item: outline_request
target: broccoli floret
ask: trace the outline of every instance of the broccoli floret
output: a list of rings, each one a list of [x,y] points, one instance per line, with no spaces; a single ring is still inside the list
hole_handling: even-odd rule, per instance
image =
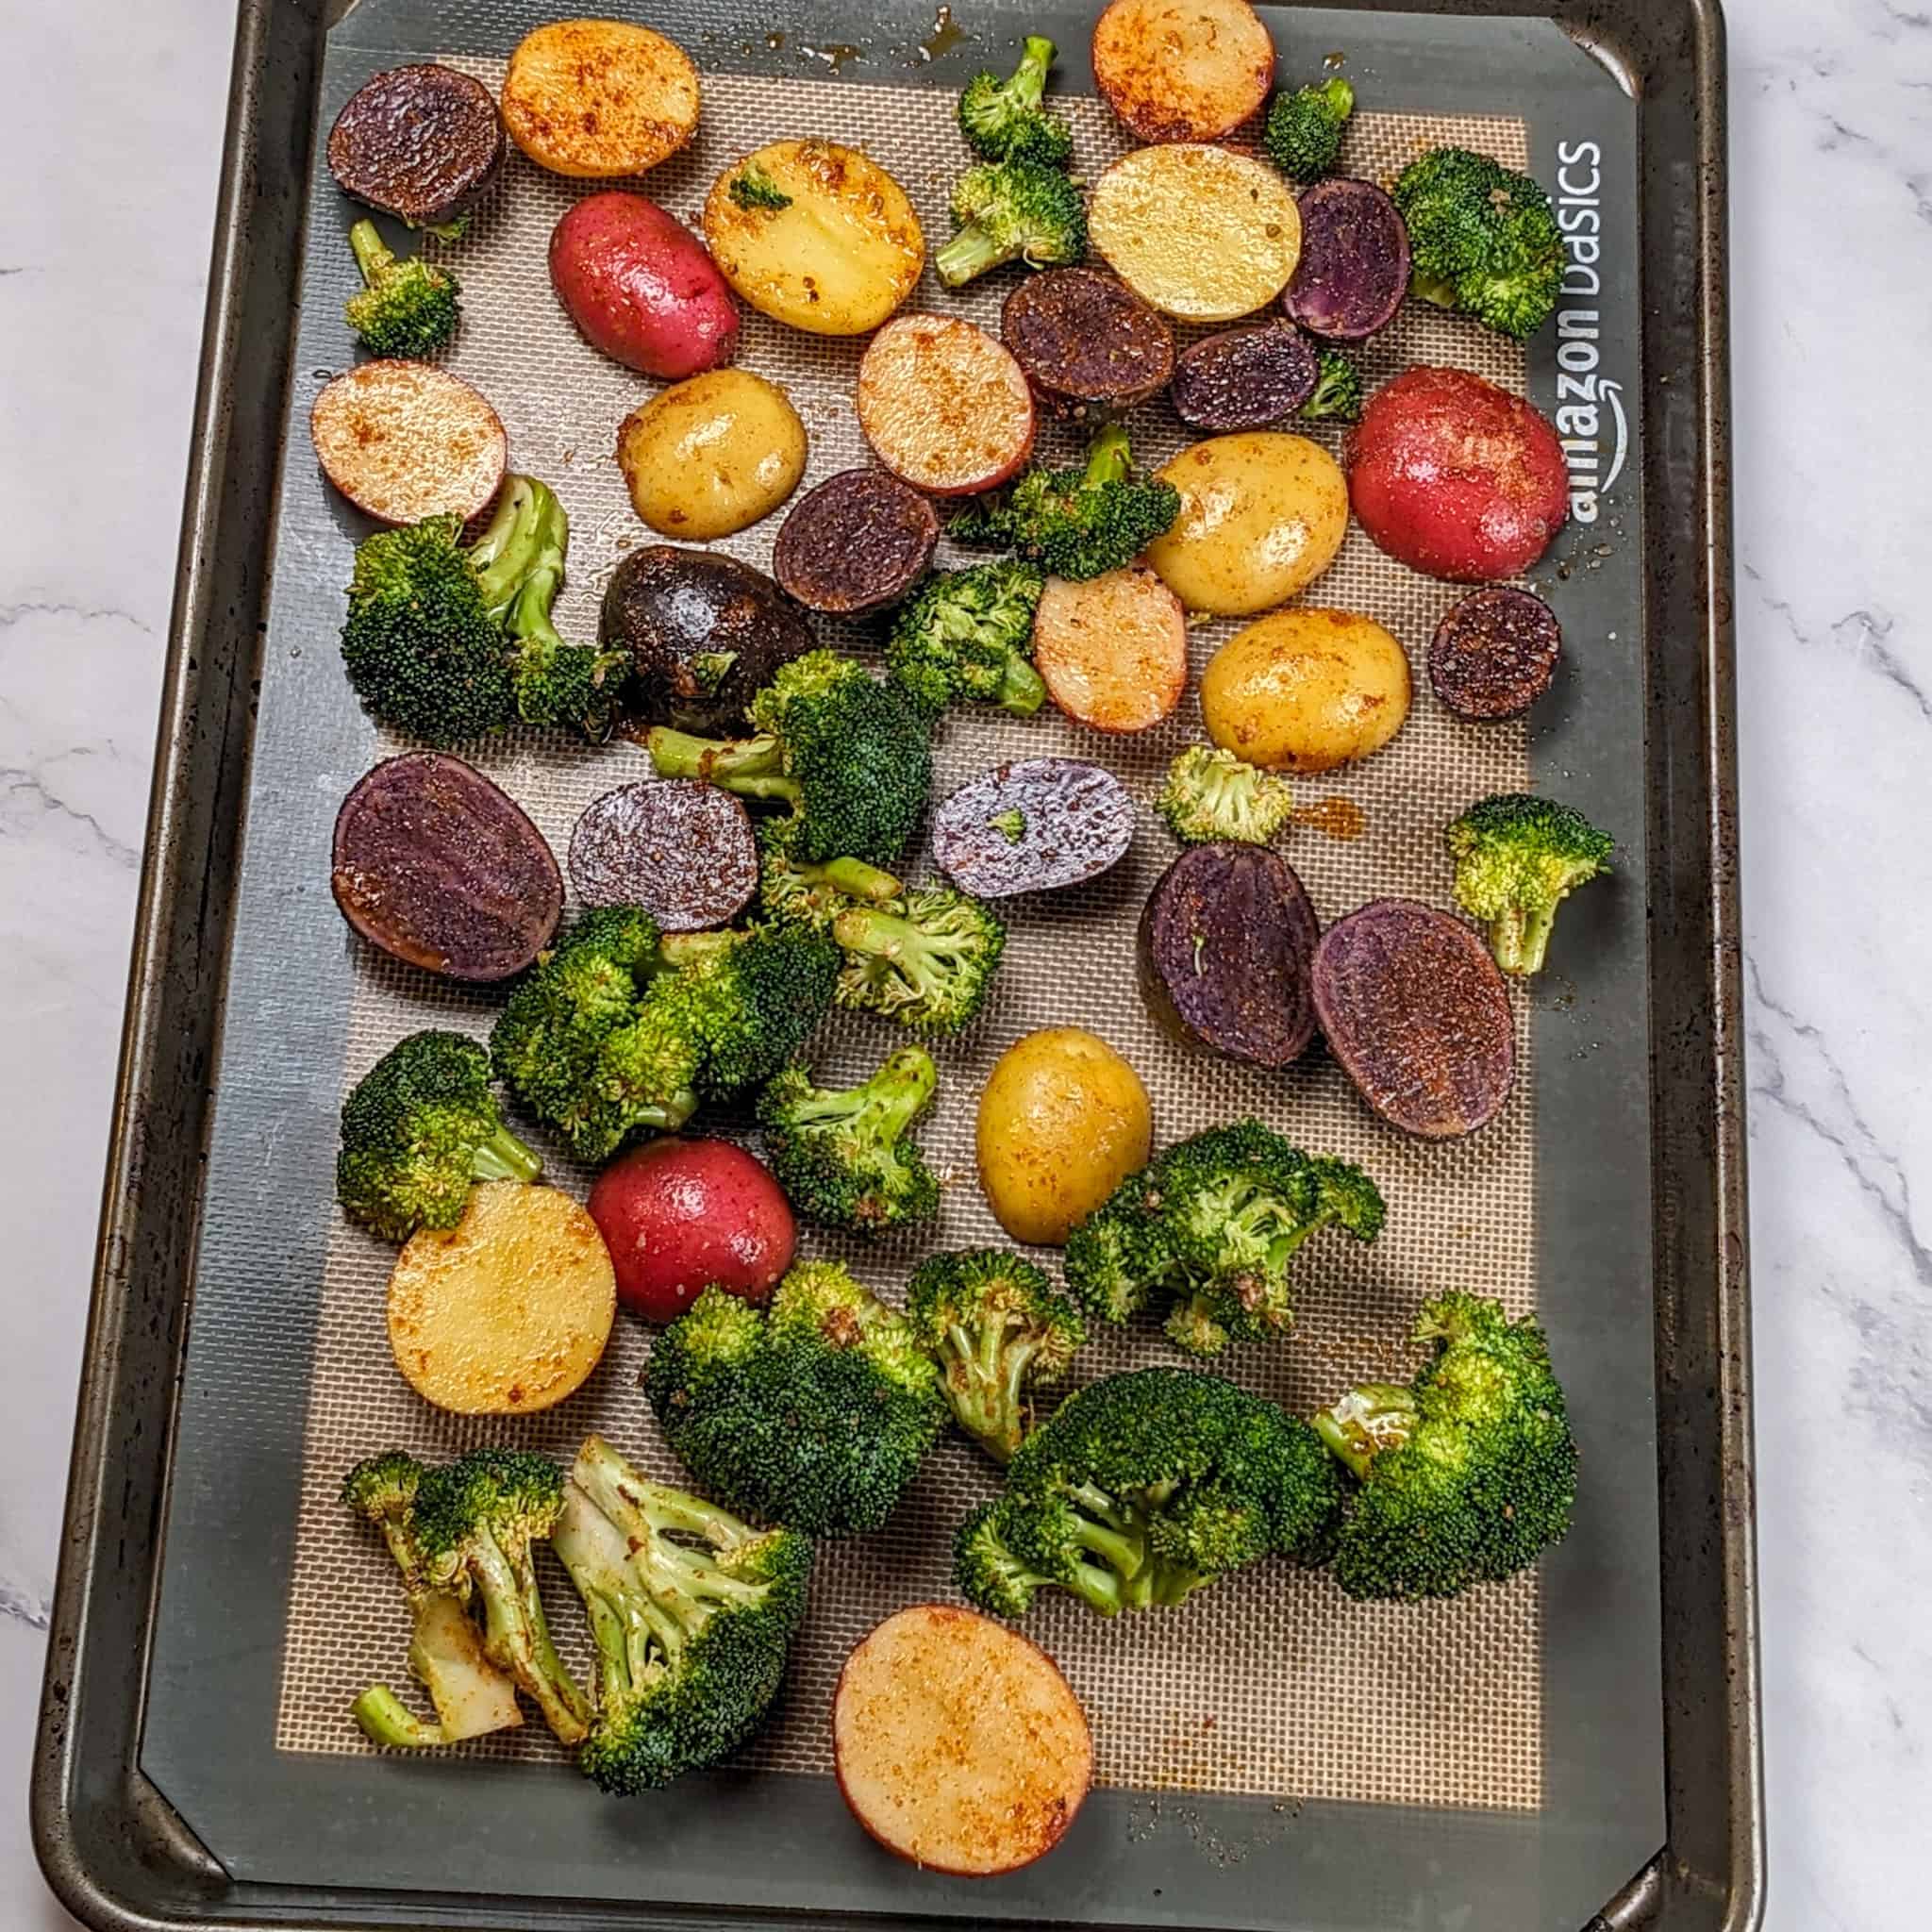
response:
[[[1063,169],[1073,158],[1073,136],[1064,122],[1044,110],[1041,105],[1049,72],[1058,51],[1051,40],[1029,35],[1024,42],[1022,57],[1012,75],[1004,81],[991,71],[978,74],[962,90],[957,113],[964,139],[975,152],[990,161],[1026,161]]]
[[[1353,1598],[1399,1601],[1452,1596],[1480,1582],[1501,1580],[1526,1567],[1568,1530],[1574,1495],[1577,1458],[1562,1391],[1551,1366],[1544,1333],[1532,1318],[1511,1322],[1499,1302],[1454,1292],[1424,1304],[1414,1330],[1415,1341],[1434,1344],[1434,1354],[1408,1387],[1365,1384],[1314,1419],[1315,1429],[1359,1483],[1350,1498],[1332,1563],[1336,1579]]]
[[[1277,94],[1271,106],[1264,128],[1264,145],[1270,158],[1282,173],[1300,185],[1312,182],[1332,172],[1340,155],[1345,125],[1354,109],[1355,94],[1351,85],[1338,75],[1319,83]]]
[[[1272,1553],[1308,1564],[1327,1555],[1341,1506],[1343,1479],[1313,1429],[1262,1399],[1201,1371],[1152,1367],[1110,1377],[1077,1391],[1016,1449],[1003,1494],[967,1518],[956,1539],[956,1580],[969,1600],[997,1616],[1022,1617],[1043,1586],[1065,1589],[1102,1615],[1178,1604],[1219,1576]]]
[[[1156,808],[1175,837],[1186,844],[1230,841],[1266,845],[1293,819],[1293,797],[1288,782],[1256,769],[1226,750],[1194,744],[1178,755],[1171,763]]]
[[[1030,470],[1006,499],[975,506],[952,521],[948,533],[958,541],[1012,549],[1055,575],[1073,581],[1087,580],[1126,564],[1171,526],[1179,511],[1179,491],[1162,480],[1134,476],[1127,431],[1120,423],[1109,423],[1096,434],[1085,468]]]
[[[1111,1322],[1124,1322],[1160,1293],[1174,1297],[1165,1330],[1175,1345],[1196,1355],[1215,1355],[1232,1342],[1263,1339],[1291,1329],[1295,1316],[1289,1264],[1299,1247],[1321,1227],[1337,1225],[1359,1241],[1372,1242],[1381,1232],[1385,1206],[1372,1179],[1349,1162],[1305,1154],[1255,1120],[1205,1131],[1165,1151],[1149,1167],[1124,1180],[1106,1203],[1069,1236],[1065,1265],[1067,1284],[1092,1313]]]
[[[1329,418],[1353,424],[1361,416],[1364,390],[1359,369],[1341,351],[1325,348],[1318,352],[1316,388],[1300,407],[1298,414],[1307,419]]]
[[[1502,971],[1528,976],[1541,970],[1558,905],[1573,889],[1608,872],[1614,841],[1573,808],[1548,798],[1521,793],[1494,795],[1473,806],[1448,827],[1444,838],[1455,863],[1455,897],[1464,911],[1488,923],[1491,948]]]
[[[459,521],[446,516],[372,535],[358,546],[341,651],[351,684],[373,715],[386,724],[433,744],[451,744],[503,731],[513,724],[570,724],[594,739],[607,734],[626,659],[621,655],[563,643],[549,623],[548,611],[563,576],[568,524],[552,491],[533,478],[509,477],[483,536],[469,550],[461,546]]]
[[[937,1087],[937,1069],[925,1050],[910,1045],[891,1055],[868,1081],[846,1091],[817,1090],[804,1068],[788,1068],[764,1087],[758,1105],[766,1158],[786,1194],[805,1216],[822,1224],[871,1233],[938,1215],[939,1185],[910,1138],[910,1129],[930,1106]]]
[[[727,192],[729,197],[741,209],[779,211],[792,205],[793,198],[783,192],[767,171],[755,162],[743,167],[729,182]]]
[[[935,575],[896,616],[885,648],[891,677],[917,707],[935,718],[956,701],[991,702],[1017,715],[1029,715],[1041,709],[1047,691],[1030,659],[1033,619],[1044,587],[1044,573],[1023,561],[1002,561]]]
[[[1535,180],[1472,150],[1447,145],[1428,151],[1406,167],[1391,192],[1408,230],[1412,259],[1410,292],[1438,306],[1469,314],[1488,327],[1518,339],[1529,336],[1550,317],[1557,304],[1565,258],[1560,233],[1547,194]]]
[[[399,1569],[414,1620],[408,1662],[436,1707],[437,1724],[427,1724],[411,1712],[390,1687],[373,1684],[358,1696],[352,1708],[359,1726],[377,1744],[412,1748],[433,1747],[520,1725],[523,1721],[512,1678],[486,1657],[482,1634],[469,1613],[468,1575],[432,1581],[429,1562],[416,1531],[416,1498],[428,1473],[407,1453],[392,1451],[370,1457],[348,1473],[341,1489],[341,1503],[379,1527]]]
[[[840,1005],[882,1014],[916,1030],[943,1034],[958,1032],[976,1015],[987,995],[1006,943],[1005,924],[984,905],[949,886],[929,885],[912,890],[892,905],[853,907],[835,917],[830,935],[846,956],[834,995]]]
[[[907,1286],[907,1320],[941,1369],[942,1390],[959,1426],[1002,1464],[1009,1461],[1031,1424],[1033,1391],[1058,1383],[1086,1338],[1082,1317],[1038,1266],[1017,1256],[994,1249],[934,1255],[920,1263]]]
[[[991,816],[987,822],[991,828],[997,831],[1010,843],[1017,844],[1024,838],[1026,827],[1026,814],[1019,808],[1009,808]]]
[[[876,1530],[889,1518],[943,1424],[946,1413],[933,1362],[920,1351],[906,1322],[831,1261],[796,1264],[780,1281],[766,1310],[709,1288],[658,1339],[645,1374],[646,1394],[673,1448],[698,1481],[736,1508],[816,1537]]]
[[[934,267],[942,285],[955,289],[1009,261],[1020,259],[1032,268],[1064,267],[1083,260],[1087,245],[1087,221],[1081,192],[1058,168],[1019,158],[970,168],[955,186],[950,208],[956,232],[934,255]]]
[[[646,741],[658,775],[700,778],[748,799],[789,803],[797,818],[785,836],[790,856],[809,863],[851,858],[884,866],[896,859],[911,836],[926,802],[932,779],[928,725],[896,691],[876,681],[857,662],[822,649],[787,663],[753,701],[750,717],[758,736],[740,741],[709,741],[666,727],[652,728]]]
[[[516,989],[492,1031],[490,1053],[498,1074],[535,1114],[560,1129],[580,1159],[601,1161],[635,1132],[677,1130],[705,1098],[724,1097],[770,1077],[791,1058],[829,1006],[839,969],[839,953],[824,937],[793,924],[725,933],[664,936],[640,908],[604,908],[583,914]]]
[[[363,218],[351,226],[348,241],[366,286],[347,302],[344,315],[362,345],[374,357],[421,358],[433,356],[453,339],[459,318],[458,285],[454,275],[417,258],[399,258],[385,245],[374,222]]]
[[[558,1656],[549,1633],[535,1569],[533,1545],[548,1538],[563,1503],[563,1477],[545,1457],[525,1451],[487,1447],[474,1450],[450,1465],[426,1473],[418,1487],[414,1506],[416,1534],[432,1584],[476,1596],[482,1608],[484,1655],[533,1700],[560,1741],[574,1745],[585,1737],[591,1705]]]
[[[354,1088],[342,1107],[337,1173],[337,1197],[348,1216],[387,1239],[405,1241],[421,1225],[446,1229],[458,1224],[475,1181],[504,1179],[532,1181],[541,1173],[541,1158],[504,1127],[491,1086],[491,1059],[482,1046],[459,1034],[430,1030],[408,1036],[384,1056]]]
[[[716,1763],[757,1731],[781,1686],[791,1641],[805,1607],[813,1549],[806,1538],[788,1530],[758,1531],[710,1502],[641,1477],[602,1438],[592,1435],[578,1452],[552,1543],[583,1597],[598,1656],[594,1716],[578,1757],[581,1770],[605,1790],[630,1795]]]

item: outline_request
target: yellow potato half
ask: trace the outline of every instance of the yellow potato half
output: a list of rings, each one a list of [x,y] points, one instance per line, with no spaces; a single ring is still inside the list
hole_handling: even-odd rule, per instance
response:
[[[1144,558],[1190,612],[1245,617],[1271,608],[1302,591],[1332,562],[1346,534],[1349,510],[1347,482],[1340,467],[1322,446],[1304,437],[1275,432],[1251,432],[1208,439],[1183,451],[1158,474],[1179,491],[1182,508],[1170,530],[1149,546]]]
[[[726,368],[699,375],[661,391],[626,418],[619,432],[618,458],[637,513],[656,532],[684,541],[707,541],[737,532],[769,514],[791,494],[806,469],[808,441],[804,426],[784,390],[745,370]]]
[[[1274,612],[1241,630],[1216,653],[1202,678],[1203,719],[1213,742],[1257,767],[1313,774],[1365,758],[1391,740],[1407,717],[1411,693],[1410,666],[1397,639],[1368,617],[1339,609],[1293,608]]]
[[[566,19],[538,26],[518,44],[508,62],[500,100],[504,122],[511,140],[531,160],[554,173],[576,178],[608,178],[640,173],[658,164],[690,142],[698,124],[701,102],[699,74],[691,59],[674,42],[642,25],[608,19]]]
[[[402,1249],[391,1276],[388,1300],[389,1333],[398,1369],[418,1392],[438,1407],[460,1414],[525,1413],[551,1407],[579,1388],[600,1360],[610,1333],[616,1307],[615,1275],[608,1253],[591,1215],[571,1197],[555,1189],[506,1180],[475,1188],[460,1224],[449,1230],[421,1229]]]

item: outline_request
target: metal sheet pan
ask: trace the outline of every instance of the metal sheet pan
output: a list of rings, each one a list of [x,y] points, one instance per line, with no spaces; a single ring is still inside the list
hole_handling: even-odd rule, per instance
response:
[[[91,1924],[726,1924],[696,1906],[675,1910],[273,1886],[231,1880],[142,1775],[137,1761],[175,1400],[196,1237],[253,725],[302,242],[325,19],[314,7],[253,0],[242,8],[203,381],[117,1115],[34,1796],[36,1839],[51,1878]],[[1611,18],[1580,10],[1562,24],[1624,79],[1637,98],[1643,314],[1643,559],[1649,683],[1644,775],[1650,823],[1651,1093],[1669,1844],[1601,1914],[1604,1925],[1742,1926],[1755,1917],[1760,1893],[1734,889],[1732,876],[1728,549],[1723,319],[1722,33],[1714,14],[1657,0]]]

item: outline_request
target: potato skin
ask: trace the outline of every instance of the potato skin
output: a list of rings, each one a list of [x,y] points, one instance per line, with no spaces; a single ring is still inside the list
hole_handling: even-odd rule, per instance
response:
[[[1138,1074],[1108,1043],[1076,1026],[1038,1030],[1013,1043],[996,1064],[980,1097],[976,1129],[977,1168],[982,1190],[1000,1225],[1017,1241],[1062,1246],[1071,1229],[1097,1208],[1127,1174],[1145,1165],[1151,1152],[1151,1105]]]
[[[1412,682],[1407,658],[1395,637],[1368,617],[1342,610],[1300,608],[1276,611],[1243,629],[1221,647],[1203,675],[1201,696],[1204,722],[1214,743],[1260,767],[1313,774],[1366,757],[1391,740],[1408,714]]]
[[[1190,612],[1245,617],[1272,608],[1303,590],[1331,563],[1347,533],[1348,488],[1341,471],[1325,450],[1306,437],[1259,430],[1209,439],[1184,450],[1158,473],[1181,493],[1181,509],[1171,529],[1150,546],[1144,557]]]
[[[571,318],[592,346],[625,366],[662,379],[678,380],[729,362],[738,349],[740,318],[726,283],[699,241],[679,221],[642,195],[609,190],[588,196],[566,212],[553,231],[548,257],[552,283]]]
[[[904,190],[884,168],[858,151],[829,141],[811,139],[776,142],[725,169],[709,192],[702,218],[706,240],[722,273],[741,298],[761,312],[805,332],[837,336],[862,335],[879,326],[908,299],[920,279],[925,253],[922,228]],[[731,180],[756,163],[792,202],[784,209],[742,208],[730,196]]]
[[[741,530],[774,511],[790,496],[804,475],[808,434],[783,389],[745,370],[723,369],[700,375],[662,391],[627,417],[619,431],[617,453],[637,515],[662,536],[708,541]]]

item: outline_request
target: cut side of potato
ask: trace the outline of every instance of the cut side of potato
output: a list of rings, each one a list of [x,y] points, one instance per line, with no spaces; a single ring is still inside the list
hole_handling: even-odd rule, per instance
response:
[[[1090,206],[1090,234],[1094,247],[1130,288],[1157,309],[1186,322],[1228,322],[1261,309],[1277,298],[1294,273],[1300,251],[1301,221],[1291,187],[1276,172],[1250,157],[1219,147],[1187,143],[1139,149],[1110,166],[1094,184]]]
[[[452,1230],[421,1230],[404,1246],[391,1274],[387,1303],[390,1336],[398,1369],[420,1395],[439,1407],[458,1414],[526,1413],[551,1407],[581,1387],[603,1355],[615,1316],[616,1292],[613,1264],[594,1222],[575,1199],[555,1189],[504,1180],[474,1189],[461,1222]]]
[[[1115,734],[1147,730],[1172,714],[1184,692],[1188,667],[1188,636],[1184,607],[1151,568],[1130,566],[1081,583],[1049,577],[1036,614],[1033,661],[1059,710],[1092,728]]]
[[[806,332],[834,336],[863,335],[886,321],[909,297],[923,272],[925,251],[921,226],[904,190],[887,171],[859,151],[821,139],[782,141],[758,150],[721,174],[708,197],[703,218],[705,239],[720,270],[741,298],[761,312]]]
[[[1272,37],[1247,0],[1113,0],[1097,21],[1091,40],[1091,63],[1099,91],[1134,137],[1148,142],[1208,142],[1222,139],[1260,108],[1273,82],[1275,59]]]
[[[508,135],[529,158],[552,172],[575,178],[608,178],[643,172],[686,146],[696,130],[700,108],[699,72],[681,47],[646,27],[614,20],[576,19],[552,22],[527,34],[511,55],[502,90],[501,108]]]
[[[899,319],[878,332],[859,364],[857,401],[860,428],[886,467],[906,482],[940,497],[981,492],[1004,483],[1024,466],[1033,447],[1037,415],[1030,384],[1015,358],[990,334],[961,318],[916,314]]]
[[[1083,1709],[1052,1659],[1020,1634],[965,1608],[924,1604],[900,1611],[878,1625],[850,1654],[840,1678],[832,1712],[835,1769],[842,1793],[861,1825],[887,1849],[925,1869],[962,1876],[989,1876],[1018,1870],[1050,1851],[1069,1828],[1091,1783],[1091,1740]]]
[[[389,525],[411,524],[432,516],[454,515],[466,522],[489,506],[502,483],[508,461],[508,433],[492,407],[470,385],[442,370],[410,360],[382,359],[361,363],[325,385],[311,407],[310,431],[318,460],[332,485],[367,515]]]

